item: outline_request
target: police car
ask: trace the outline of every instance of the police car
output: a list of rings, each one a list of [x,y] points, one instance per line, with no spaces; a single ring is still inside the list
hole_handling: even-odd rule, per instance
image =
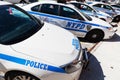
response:
[[[120,11],[120,4],[111,4],[112,8],[118,11]]]
[[[0,77],[4,77],[5,79],[6,80],[55,80],[76,80],[78,79],[82,69],[84,62],[87,61],[88,63],[88,59],[87,55],[86,50],[81,48],[81,46],[77,37],[70,32],[64,29],[48,23],[44,22],[43,22],[32,16],[20,8],[10,3],[6,2],[0,1]]]
[[[109,39],[113,36],[115,32],[112,26],[108,23],[104,21],[94,17],[91,17],[87,15],[80,12],[79,9],[74,6],[70,4],[66,4],[58,3],[55,1],[40,1],[42,2],[38,2],[32,3],[22,7],[24,9],[30,13],[31,14],[43,20],[44,21],[57,25],[70,31],[78,37],[82,37],[87,39],[88,41],[93,42],[98,42],[102,40],[103,39]]]
[[[109,15],[101,11],[98,11],[96,10],[90,6],[88,4],[76,1],[72,1],[68,2],[68,3],[72,4],[78,8],[79,10],[80,8],[80,11],[90,16],[93,16],[101,19],[110,23],[111,23],[112,19],[113,18]]]
[[[112,17],[113,17],[112,23],[113,22],[117,22],[117,24],[120,20],[120,11],[119,11],[115,9],[109,4],[101,2],[89,1],[91,2],[87,2],[87,4],[88,4],[97,10],[104,12],[108,14]]]
[[[17,4],[15,3],[28,3],[37,2],[39,0],[2,0],[0,1],[5,1],[13,3]]]

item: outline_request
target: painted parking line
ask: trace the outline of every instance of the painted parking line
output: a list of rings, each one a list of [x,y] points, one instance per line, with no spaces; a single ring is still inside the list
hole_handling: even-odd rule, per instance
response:
[[[90,52],[101,42],[95,43],[84,42],[80,42],[82,46],[82,48],[87,48],[87,51]]]
[[[96,43],[95,43],[92,47],[88,49],[88,52],[91,52],[99,43],[100,42]]]

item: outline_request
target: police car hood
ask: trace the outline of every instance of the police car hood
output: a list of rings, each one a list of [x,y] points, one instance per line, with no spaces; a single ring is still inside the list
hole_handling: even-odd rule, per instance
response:
[[[15,51],[23,55],[26,55],[26,58],[32,57],[43,62],[50,64],[59,65],[57,66],[63,65],[69,63],[74,60],[78,56],[78,52],[79,52],[78,48],[80,48],[79,46],[79,42],[77,38],[71,33],[64,29],[57,26],[51,24],[45,23],[43,27],[35,34],[29,38],[19,43],[15,44],[11,46]]]
[[[93,19],[90,21],[89,22],[95,25],[107,27],[112,27],[110,24],[105,21],[95,17],[90,17]]]

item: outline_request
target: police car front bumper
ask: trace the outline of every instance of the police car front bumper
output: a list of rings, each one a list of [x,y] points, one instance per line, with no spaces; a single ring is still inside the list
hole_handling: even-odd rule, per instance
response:
[[[106,33],[105,32],[106,36],[105,34],[104,39],[111,39],[115,34],[117,30],[117,27],[115,27],[110,30],[105,31]]]
[[[50,74],[45,77],[46,76],[42,77],[42,80],[54,80],[52,79],[59,80],[78,80],[80,76],[82,70],[85,64],[85,68],[89,60],[88,59],[88,54],[87,56],[88,53],[86,48],[82,50],[82,57],[81,57],[75,62],[68,67],[67,65],[64,69],[66,68],[67,72],[66,70],[66,73],[56,73]],[[75,70],[75,68],[76,68],[76,69]]]

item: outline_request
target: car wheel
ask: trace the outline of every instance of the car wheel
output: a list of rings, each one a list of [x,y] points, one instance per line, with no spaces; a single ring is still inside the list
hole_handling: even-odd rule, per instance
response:
[[[5,80],[41,80],[39,79],[34,76],[33,75],[22,72],[16,72],[18,71],[14,72],[10,72],[5,75]]]
[[[100,18],[101,20],[106,21],[104,18]]]
[[[118,15],[114,17],[112,21],[113,22],[118,22],[116,23],[120,22],[120,15]]]
[[[94,30],[90,30],[92,31],[88,32],[85,38],[90,42],[98,42],[102,40],[103,40],[104,34],[104,32],[100,30],[96,29]]]

